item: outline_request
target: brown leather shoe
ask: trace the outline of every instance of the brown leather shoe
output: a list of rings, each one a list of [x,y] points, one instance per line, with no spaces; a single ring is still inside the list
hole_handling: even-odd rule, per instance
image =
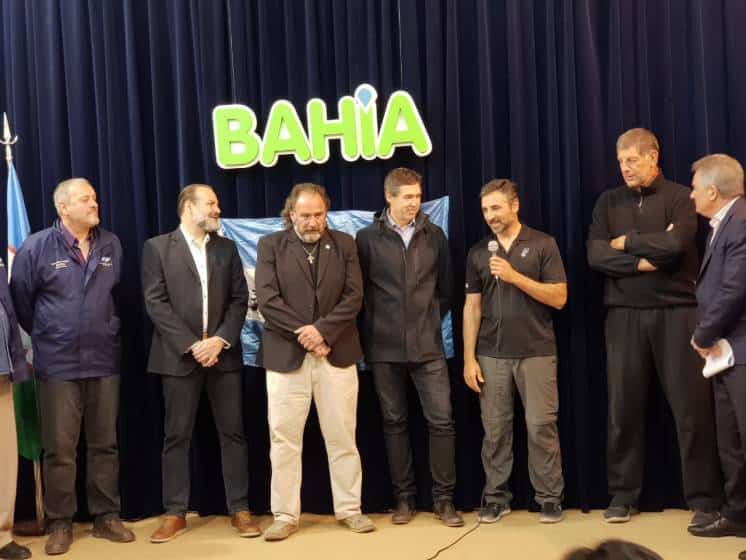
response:
[[[252,538],[261,536],[262,532],[256,523],[254,523],[252,519],[249,511],[240,511],[232,514],[231,524],[238,532],[241,537]]]
[[[184,517],[172,515],[165,515],[162,520],[161,524],[157,530],[151,535],[150,540],[153,543],[164,543],[169,541],[184,533],[186,530],[186,522]]]
[[[117,514],[109,514],[107,515],[100,515],[95,518],[93,528],[93,536],[99,538],[104,538],[113,542],[124,543],[132,542],[136,539],[134,533],[123,525],[120,518]]]
[[[45,551],[47,555],[55,555],[67,553],[73,540],[72,528],[72,524],[68,522],[58,522],[60,521],[52,523],[49,529],[49,536],[45,545]]]

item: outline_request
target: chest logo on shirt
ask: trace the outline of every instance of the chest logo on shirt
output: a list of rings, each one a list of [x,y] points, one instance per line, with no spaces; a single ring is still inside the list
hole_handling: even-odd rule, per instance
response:
[[[100,266],[106,267],[110,267],[112,266],[111,257],[109,256],[102,256],[99,262]]]
[[[529,248],[527,247],[523,249],[521,253],[521,258],[525,258],[528,254],[529,252]]]
[[[51,266],[56,270],[65,269],[69,267],[69,263],[70,263],[69,259],[62,259],[60,260],[54,261],[50,263],[50,267]]]

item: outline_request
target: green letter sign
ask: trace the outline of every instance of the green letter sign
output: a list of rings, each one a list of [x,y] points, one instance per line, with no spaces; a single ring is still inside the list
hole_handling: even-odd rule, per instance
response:
[[[256,133],[257,121],[255,113],[244,105],[220,105],[213,109],[213,124],[216,159],[220,168],[233,169],[250,167],[258,163],[266,167],[276,165],[279,155],[293,155],[299,164],[324,163],[330,158],[330,140],[339,141],[342,157],[347,161],[355,161],[361,157],[366,160],[391,158],[396,148],[409,146],[419,156],[425,156],[432,152],[432,143],[414,100],[407,92],[397,91],[392,94],[386,105],[382,122],[378,123],[377,92],[369,83],[357,87],[353,96],[344,96],[337,102],[337,117],[329,117],[326,102],[317,98],[309,100],[306,107],[307,128],[304,127],[295,108],[286,100],[278,100],[272,105],[262,138]]]

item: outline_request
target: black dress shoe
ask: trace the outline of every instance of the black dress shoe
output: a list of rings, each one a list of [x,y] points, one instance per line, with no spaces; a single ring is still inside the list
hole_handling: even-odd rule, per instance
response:
[[[12,541],[0,549],[0,559],[7,560],[22,560],[30,558],[32,555],[30,550],[26,547],[19,545],[13,541]]]
[[[720,537],[729,536],[746,537],[746,524],[738,523],[730,520],[723,516],[721,516],[710,524],[702,526],[694,526],[688,527],[689,533],[695,536],[702,537]]]
[[[392,515],[392,524],[407,524],[412,520],[416,512],[416,508],[414,499],[410,497],[398,499],[397,505]]]

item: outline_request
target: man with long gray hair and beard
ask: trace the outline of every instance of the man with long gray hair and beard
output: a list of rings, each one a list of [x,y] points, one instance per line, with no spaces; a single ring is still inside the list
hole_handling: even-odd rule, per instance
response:
[[[355,242],[350,235],[327,228],[326,217],[330,202],[323,187],[312,183],[302,183],[294,186],[286,201],[282,215],[285,220],[285,229],[262,237],[257,245],[256,289],[259,308],[265,320],[261,352],[263,365],[266,369],[272,471],[271,490],[271,507],[275,521],[264,533],[267,541],[283,540],[297,529],[301,510],[301,453],[304,430],[312,399],[315,403],[327,451],[335,515],[337,519],[353,532],[363,533],[375,530],[372,521],[361,513],[361,463],[355,439],[358,381],[356,363],[362,356],[356,321],[362,302],[362,279]]]

